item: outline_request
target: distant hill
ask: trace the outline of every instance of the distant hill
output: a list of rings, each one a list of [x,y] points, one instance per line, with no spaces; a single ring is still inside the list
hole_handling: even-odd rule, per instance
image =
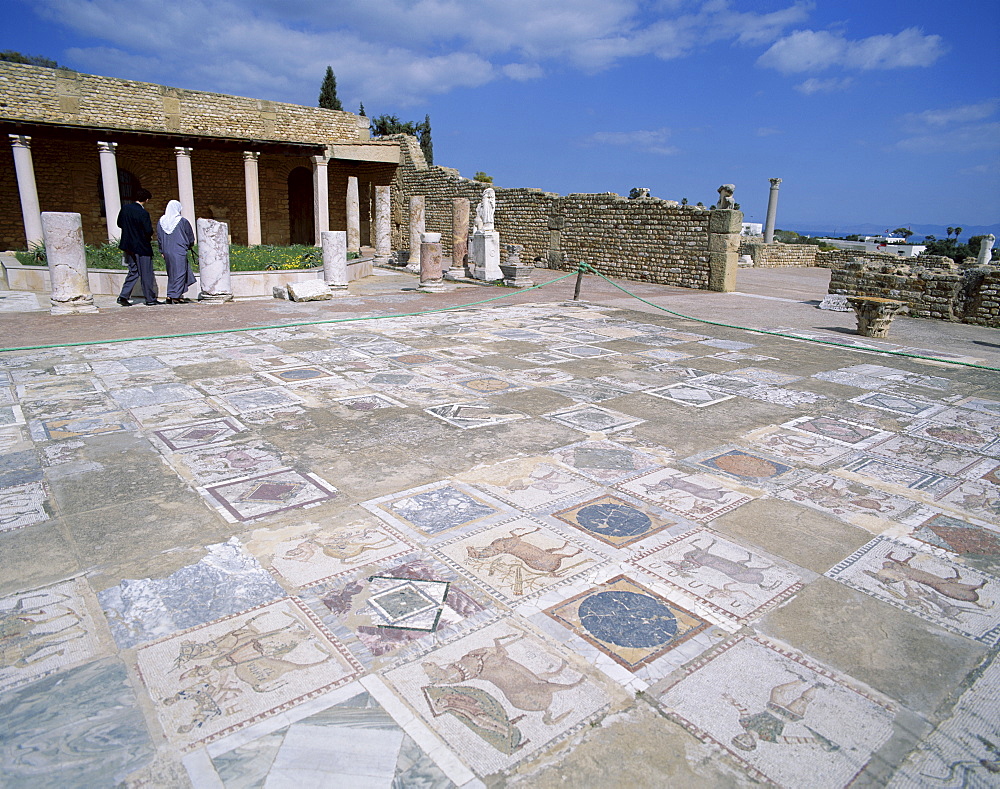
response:
[[[907,227],[913,231],[912,241],[918,243],[927,235],[933,235],[939,238],[947,237],[947,226],[943,225],[896,223],[884,225],[866,223],[853,225],[805,226],[780,226],[785,230],[793,230],[801,235],[808,236],[814,236],[843,237],[847,235],[875,236],[884,234],[887,228]],[[967,240],[972,236],[992,233],[1000,239],[1000,224],[986,226],[962,226],[961,238]]]

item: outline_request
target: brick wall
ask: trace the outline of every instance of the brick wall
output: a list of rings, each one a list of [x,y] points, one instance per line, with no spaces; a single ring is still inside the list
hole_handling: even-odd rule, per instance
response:
[[[813,245],[773,243],[768,244],[761,242],[741,241],[739,255],[750,255],[753,260],[754,267],[811,267],[817,265],[817,257],[818,247]]]

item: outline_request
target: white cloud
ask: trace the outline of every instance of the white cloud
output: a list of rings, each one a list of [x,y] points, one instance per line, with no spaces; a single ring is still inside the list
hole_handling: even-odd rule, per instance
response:
[[[898,149],[915,153],[961,152],[1000,149],[1000,121],[986,122],[1000,110],[1000,100],[990,99],[981,102],[941,109],[932,109],[904,115],[899,119],[906,135],[895,145]]]
[[[680,152],[677,147],[668,145],[668,140],[672,131],[666,128],[652,130],[641,130],[618,132],[598,132],[591,135],[582,141],[584,145],[593,146],[593,145],[619,147],[661,155],[672,155]]]
[[[500,68],[504,75],[516,81],[526,81],[539,78],[543,76],[544,72],[541,66],[537,64],[527,63],[511,63]]]
[[[918,28],[908,28],[895,35],[878,35],[855,41],[848,40],[843,34],[827,31],[799,30],[775,42],[758,60],[758,65],[788,74],[823,70],[834,66],[859,70],[889,69],[932,65],[946,50],[940,35],[924,35]]]
[[[806,95],[810,95],[816,93],[828,93],[841,91],[847,89],[852,83],[851,78],[836,78],[824,79],[810,78],[795,86],[795,89]]]
[[[903,117],[907,125],[916,126],[943,127],[958,123],[979,121],[988,118],[994,114],[1000,106],[1000,101],[992,99],[983,102],[944,109],[928,110],[918,113],[911,113]]]

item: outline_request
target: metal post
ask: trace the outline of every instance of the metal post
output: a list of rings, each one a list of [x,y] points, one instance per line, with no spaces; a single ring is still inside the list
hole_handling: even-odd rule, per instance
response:
[[[574,294],[573,299],[575,301],[579,300],[580,293],[582,284],[583,272],[583,268],[582,263],[578,269],[578,274],[575,286]]]

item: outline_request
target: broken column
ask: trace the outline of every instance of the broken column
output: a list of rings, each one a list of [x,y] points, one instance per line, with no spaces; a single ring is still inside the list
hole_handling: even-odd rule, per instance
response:
[[[336,291],[346,293],[348,285],[347,262],[348,244],[348,233],[341,231],[322,231],[321,236],[324,280],[330,291]]]
[[[79,213],[42,212],[40,216],[41,230],[47,256],[51,287],[51,314],[59,315],[97,312],[88,278],[81,217]]]
[[[878,297],[848,296],[847,301],[856,313],[858,334],[865,337],[882,338],[887,337],[892,320],[899,313],[907,310],[907,305],[900,301]]]
[[[450,279],[462,278],[466,276],[466,266],[468,254],[469,217],[470,203],[469,198],[453,198],[452,235],[452,264],[446,275]]]
[[[420,273],[420,253],[421,235],[425,230],[425,205],[423,196],[411,196],[409,206],[409,228],[410,243],[407,270],[416,273]]]
[[[360,253],[360,202],[357,176],[348,176],[346,207],[346,219],[347,223],[346,240],[346,248],[348,252]]]
[[[198,219],[197,224],[200,291],[198,299],[208,303],[222,303],[232,301],[234,297],[232,291],[228,234],[228,224],[209,219]]]
[[[375,248],[374,265],[387,265],[391,255],[391,195],[389,186],[375,186],[375,233],[374,244]]]
[[[427,292],[439,292],[444,290],[442,267],[442,254],[441,233],[422,233],[420,248],[420,283],[419,290]]]
[[[773,243],[776,217],[776,212],[779,186],[782,181],[781,177],[768,179],[771,183],[764,232],[764,243]]]

